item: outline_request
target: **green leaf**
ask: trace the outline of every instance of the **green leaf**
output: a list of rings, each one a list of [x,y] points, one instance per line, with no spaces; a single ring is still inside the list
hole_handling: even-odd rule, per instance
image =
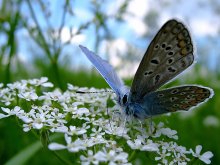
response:
[[[42,148],[42,145],[40,141],[38,141],[36,142],[24,149],[13,157],[7,162],[6,161],[5,165],[21,165],[26,163],[38,150]]]

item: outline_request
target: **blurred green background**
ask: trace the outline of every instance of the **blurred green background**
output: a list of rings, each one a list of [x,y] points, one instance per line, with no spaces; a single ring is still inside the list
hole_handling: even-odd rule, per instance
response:
[[[220,70],[218,62],[220,61],[220,9],[220,3],[218,0],[206,1],[201,1],[197,0],[192,2],[177,0],[171,1],[167,0],[157,1],[149,0],[145,1],[129,0],[114,1],[106,0],[77,1],[41,0],[0,0],[0,82],[6,84],[17,80],[35,78],[45,76],[59,88],[64,91],[67,87],[67,83],[80,86],[103,88],[108,87],[107,83],[103,79],[91,66],[89,62],[79,50],[78,45],[83,44],[110,62],[125,81],[130,86],[137,67],[150,41],[159,29],[168,19],[175,18],[179,19],[188,25],[197,48],[196,52],[197,56],[197,63],[172,82],[164,86],[163,88],[179,85],[188,84],[198,84],[212,88],[215,93],[214,97],[206,103],[187,113],[176,113],[169,116],[160,116],[153,119],[158,122],[163,121],[172,129],[177,130],[179,137],[178,143],[184,146],[194,149],[196,145],[202,144],[204,151],[209,150],[213,152],[214,156],[212,160],[212,164],[220,164],[220,89]],[[0,164],[4,164],[21,151],[39,140],[34,137],[31,133],[24,133],[16,121],[11,118],[0,119]],[[28,157],[28,164],[59,164],[59,161],[49,152],[42,148],[35,154]]]

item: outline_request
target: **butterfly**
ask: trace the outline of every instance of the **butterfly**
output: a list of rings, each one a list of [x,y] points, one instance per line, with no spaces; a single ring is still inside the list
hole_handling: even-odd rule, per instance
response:
[[[193,44],[189,32],[184,24],[174,19],[173,19],[166,22],[153,39],[145,53],[137,70],[132,83],[131,88],[128,88],[118,76],[111,65],[106,61],[102,59],[97,55],[83,46],[79,45],[82,51],[87,57],[103,77],[116,94],[117,96],[117,101],[127,115],[132,115],[136,118],[143,119],[166,113],[180,111],[187,111],[212,97],[213,93],[212,89],[198,85],[188,85],[175,87],[162,90],[157,90],[163,85],[171,80],[193,64],[194,58],[193,54],[194,50]]]

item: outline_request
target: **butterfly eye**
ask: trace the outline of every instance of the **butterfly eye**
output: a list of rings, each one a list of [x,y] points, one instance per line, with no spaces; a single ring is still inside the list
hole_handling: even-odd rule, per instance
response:
[[[127,103],[127,95],[124,95],[122,100],[124,105],[125,104]]]

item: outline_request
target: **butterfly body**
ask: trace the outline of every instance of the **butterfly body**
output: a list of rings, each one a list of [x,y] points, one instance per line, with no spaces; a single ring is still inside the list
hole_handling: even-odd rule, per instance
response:
[[[130,89],[125,85],[115,72],[112,66],[106,61],[102,59],[94,53],[87,49],[87,48],[80,45],[81,49],[87,57],[93,64],[103,77],[116,94],[118,103],[122,107],[123,111],[126,115],[131,115],[139,119],[143,119],[170,112],[181,111],[187,111],[212,97],[213,92],[210,88],[197,85],[187,85],[161,90],[157,90],[163,85],[171,80],[190,66],[194,60],[193,50],[194,50],[190,35],[186,27],[180,22],[174,19],[166,22],[153,39],[143,57],[135,75]]]

